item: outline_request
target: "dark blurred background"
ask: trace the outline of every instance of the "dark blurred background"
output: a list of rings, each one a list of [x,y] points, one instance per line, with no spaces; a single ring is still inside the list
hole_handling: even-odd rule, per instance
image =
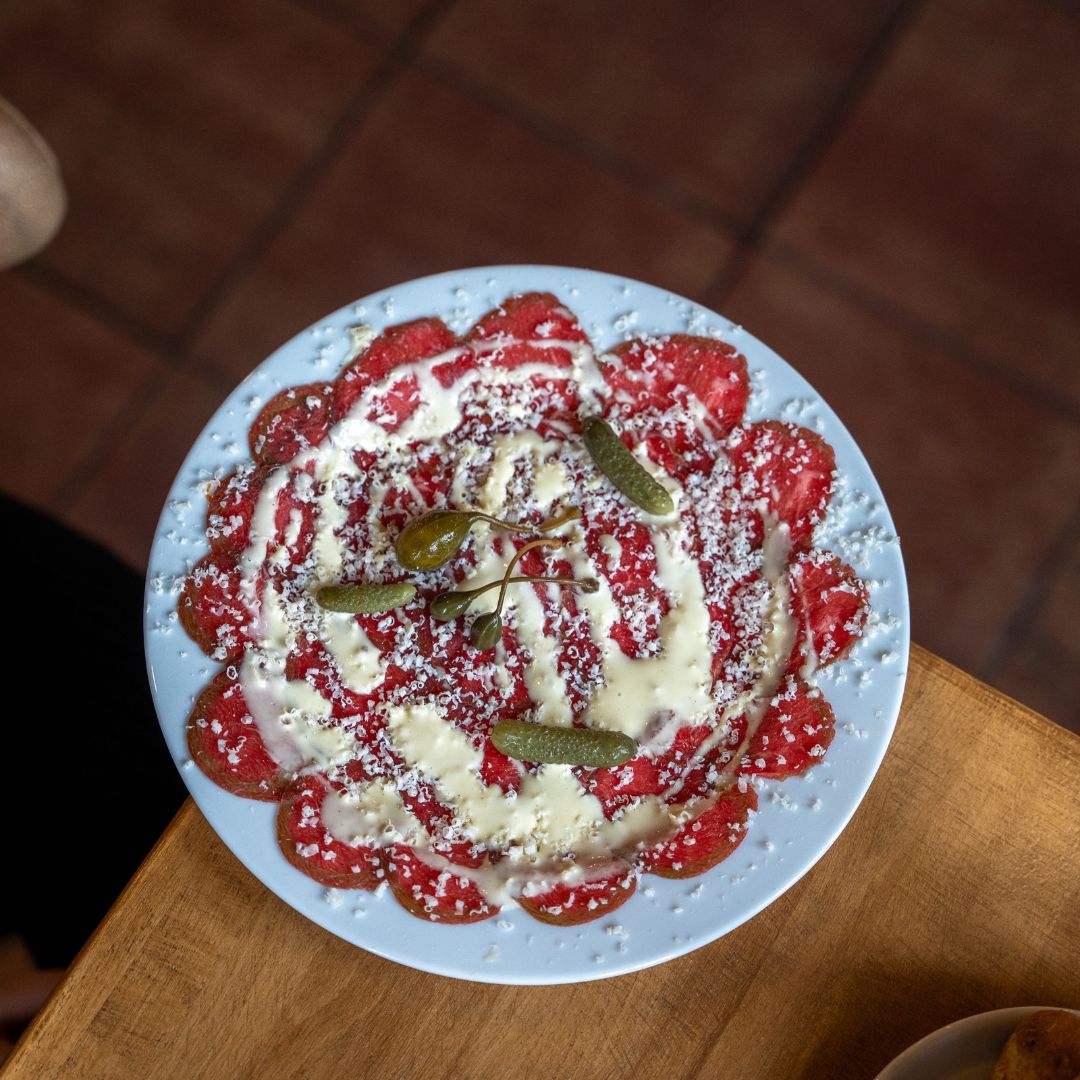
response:
[[[374,289],[433,271],[490,262],[556,262],[624,273],[682,292],[745,325],[797,366],[834,406],[869,456],[895,514],[909,570],[916,640],[1058,721],[1080,728],[1080,9],[1056,0],[807,0],[797,3],[684,3],[458,0],[381,4],[373,0],[4,0],[0,7],[0,93],[32,119],[58,154],[71,205],[59,237],[36,259],[0,276],[5,376],[0,487],[103,543],[141,571],[162,499],[184,453],[223,395],[274,347],[320,315]]]

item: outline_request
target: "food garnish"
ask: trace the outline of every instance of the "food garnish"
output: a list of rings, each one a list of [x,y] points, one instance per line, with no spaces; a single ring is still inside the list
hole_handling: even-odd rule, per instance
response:
[[[575,506],[570,506],[561,510],[557,513],[540,524],[535,531],[542,532],[547,532],[581,518],[582,516],[581,510]]]
[[[485,513],[473,510],[432,510],[413,519],[403,528],[396,541],[395,550],[399,562],[408,569],[416,571],[430,571],[442,566],[459,550],[474,522],[484,521],[497,527],[521,533],[547,532],[580,517],[580,511],[572,506],[537,526],[525,525],[503,521]]]
[[[484,593],[503,584],[501,579],[497,579],[484,585],[470,589],[444,592],[434,598],[429,606],[432,616],[438,621],[447,622],[464,615],[475,599]],[[509,579],[508,584],[521,584],[526,583],[558,585],[564,587],[577,587],[588,593],[596,592],[599,587],[598,581],[593,578],[580,579],[550,576],[516,576]]]
[[[548,764],[568,764],[595,768],[614,767],[625,763],[636,755],[638,747],[634,739],[623,733],[584,728],[548,726],[514,719],[501,721],[494,728],[491,736],[494,746],[507,756],[525,761]]]
[[[416,588],[413,584],[404,582],[391,584],[363,583],[324,586],[317,591],[316,600],[324,610],[347,613],[375,613],[392,610],[410,602],[416,594]]]
[[[491,612],[479,615],[474,621],[470,629],[470,638],[477,649],[484,651],[494,648],[501,638],[502,628],[502,621],[499,612]]]
[[[278,802],[277,835],[286,860],[328,889],[389,889],[406,910],[436,923],[477,922],[516,902],[530,915],[564,926],[600,917],[630,897],[641,872],[689,878],[719,863],[743,840],[758,797],[754,779],[782,780],[818,765],[833,738],[836,717],[806,674],[841,658],[859,636],[870,608],[867,588],[839,558],[813,548],[815,526],[827,507],[836,460],[824,439],[789,422],[744,420],[750,383],[745,359],[720,342],[679,334],[636,340],[614,350],[618,363],[599,361],[572,313],[554,296],[510,297],[461,338],[435,317],[388,327],[332,381],[286,389],[265,405],[250,429],[253,457],[213,492],[207,515],[208,553],[190,570],[176,606],[180,624],[221,669],[192,706],[186,733],[191,760],[211,781],[241,797]],[[506,567],[515,550],[542,536],[567,544],[555,558]],[[651,456],[654,440],[666,440],[681,455],[680,494]],[[563,868],[578,860],[608,866],[607,852],[619,869],[612,878],[564,881]],[[326,608],[405,608],[389,613],[311,617],[321,585]],[[774,565],[762,552],[774,519],[790,539]],[[575,419],[583,400],[615,430],[585,422],[591,459]],[[366,584],[398,581],[400,592],[379,594]],[[549,585],[513,594],[510,584]],[[735,700],[748,719],[729,716]]]
[[[501,638],[502,627],[501,612],[514,567],[527,551],[540,547],[560,548],[565,542],[559,538],[538,538],[523,545],[515,554],[508,565],[503,577],[496,606],[493,612],[483,614],[477,617],[470,628],[470,637],[474,645],[481,650],[492,649]]]
[[[652,476],[627,448],[607,422],[597,416],[585,421],[582,428],[584,442],[596,465],[618,490],[647,512],[654,515],[665,515],[673,512],[674,506],[670,493]]]

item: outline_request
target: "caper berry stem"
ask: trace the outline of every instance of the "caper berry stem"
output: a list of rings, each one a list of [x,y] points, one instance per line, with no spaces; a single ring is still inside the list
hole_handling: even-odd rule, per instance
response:
[[[553,576],[514,576],[509,579],[508,584],[519,584],[528,583],[551,584],[570,587],[579,586],[588,592],[595,592],[599,585],[593,578],[581,579]],[[472,595],[474,598],[501,585],[504,579],[500,578],[474,588],[466,590],[459,590],[460,593]]]
[[[507,589],[514,567],[527,551],[541,546],[557,548],[563,546],[564,542],[561,538],[539,538],[526,543],[516,552],[507,567],[502,580],[497,603],[493,611],[477,616],[470,627],[470,637],[477,649],[486,650],[494,647],[501,638],[502,627],[501,612]]]
[[[582,514],[581,510],[574,505],[563,509],[534,527],[532,526],[510,523],[478,511],[468,512],[476,519],[481,519],[499,527],[522,533],[531,532],[548,532],[581,518]]]
[[[536,531],[533,527],[504,521],[486,513],[478,511],[466,511],[471,523],[477,520],[481,520],[500,528],[520,533],[526,533]]]
[[[408,522],[399,534],[395,543],[395,551],[399,562],[408,569],[416,571],[430,571],[442,566],[459,550],[474,523],[482,520],[496,527],[519,533],[548,531],[581,515],[579,510],[571,508],[542,523],[539,528],[505,521],[478,510],[456,510],[452,509],[430,510]]]
[[[434,618],[439,621],[450,621],[464,614],[473,601],[485,592],[500,586],[502,582],[501,578],[471,589],[450,591],[439,594],[432,600],[429,606]],[[528,583],[551,584],[567,587],[577,587],[588,593],[596,592],[600,584],[593,578],[580,579],[552,576],[514,576],[509,579],[509,584],[521,584]]]
[[[506,591],[515,566],[529,550],[540,547],[560,548],[565,544],[561,538],[538,538],[525,544],[516,552],[505,570],[496,606],[494,610],[496,615],[500,614],[505,598]]]
[[[536,531],[543,532],[547,532],[581,518],[582,516],[581,510],[575,506],[571,506],[565,508],[547,519],[536,527]]]

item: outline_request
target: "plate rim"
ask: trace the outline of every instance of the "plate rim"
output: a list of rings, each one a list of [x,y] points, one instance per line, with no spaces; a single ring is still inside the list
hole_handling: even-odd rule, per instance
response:
[[[429,955],[422,964],[371,942],[360,943],[340,932],[320,910],[296,903],[251,864],[241,829],[232,837],[222,834],[207,803],[218,794],[237,801],[241,806],[253,803],[216,788],[207,795],[194,790],[181,763],[169,752],[191,797],[214,832],[241,864],[280,900],[317,925],[356,946],[392,962],[445,977],[499,985],[564,985],[616,977],[665,963],[713,943],[757,915],[795,885],[823,858],[852,820],[877,775],[893,737],[906,692],[910,660],[910,600],[902,549],[894,544],[898,623],[897,666],[900,679],[887,729],[872,762],[860,780],[857,798],[829,829],[816,834],[807,863],[767,891],[753,903],[741,906],[733,919],[730,912],[716,918],[710,931],[648,955],[601,966],[584,967],[572,974],[536,969],[523,973],[492,967],[467,970]],[[882,489],[861,448],[835,411],[797,368],[759,338],[714,309],[660,286],[614,272],[550,264],[523,263],[480,265],[443,271],[386,286],[325,314],[280,344],[233,387],[199,433],[179,466],[157,522],[145,578],[143,633],[147,671],[159,725],[168,740],[168,726],[177,722],[164,716],[152,656],[151,625],[149,615],[155,556],[163,540],[170,504],[191,458],[230,403],[254,377],[282,354],[300,345],[324,323],[346,317],[358,322],[357,307],[406,288],[422,287],[432,291],[439,284],[450,284],[463,277],[534,274],[564,274],[571,279],[560,291],[548,285],[573,310],[572,281],[577,276],[644,289],[727,324],[812,388],[815,404],[821,404],[831,417],[826,435],[832,445],[838,432],[847,440],[849,452],[880,494]],[[895,525],[882,492],[881,505],[885,520],[895,537]],[[720,869],[716,867],[694,880],[703,881]],[[511,296],[516,290],[501,286],[500,293]],[[388,314],[386,326],[402,321]]]
[[[1047,1010],[1068,1012],[1080,1017],[1080,1010],[1063,1006],[1039,1005],[1035,1006],[1013,1006],[985,1011],[957,1019],[930,1032],[906,1048],[894,1058],[876,1075],[875,1080],[905,1080],[903,1070],[917,1063],[918,1055],[951,1036],[980,1025],[998,1021],[1003,1025],[1011,1021],[1010,1035],[1020,1021],[1033,1013]],[[971,1067],[962,1064],[958,1067]]]

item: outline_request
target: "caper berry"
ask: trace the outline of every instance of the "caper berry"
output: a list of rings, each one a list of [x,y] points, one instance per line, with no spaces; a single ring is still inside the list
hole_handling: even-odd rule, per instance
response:
[[[521,533],[550,531],[580,517],[580,510],[570,506],[535,527],[507,522],[480,511],[468,510],[431,510],[410,521],[402,530],[395,543],[395,551],[399,562],[408,569],[419,571],[434,570],[446,563],[460,548],[474,523],[480,519],[499,528]]]
[[[395,549],[398,560],[406,568],[417,571],[431,571],[444,564],[459,550],[476,518],[472,513],[449,510],[432,510],[414,519],[405,526],[396,540]]]
[[[623,733],[584,728],[547,726],[520,720],[505,720],[496,725],[491,736],[494,746],[507,756],[528,762],[577,765],[592,768],[611,767],[623,764],[635,756],[638,748],[635,741]]]
[[[470,637],[473,643],[479,650],[484,651],[494,648],[501,640],[502,628],[502,621],[500,615],[495,611],[477,616],[470,629]]]
[[[618,490],[650,514],[663,515],[673,513],[674,506],[670,493],[651,475],[626,447],[610,426],[602,418],[594,417],[585,421],[582,428],[584,443],[597,466]]]
[[[477,590],[445,592],[437,596],[430,602],[429,609],[432,615],[436,620],[446,622],[462,616],[467,610],[477,595]]]
[[[552,516],[546,519],[538,526],[536,531],[543,532],[547,532],[565,525],[582,517],[582,512],[577,506],[569,506],[562,509]]]

